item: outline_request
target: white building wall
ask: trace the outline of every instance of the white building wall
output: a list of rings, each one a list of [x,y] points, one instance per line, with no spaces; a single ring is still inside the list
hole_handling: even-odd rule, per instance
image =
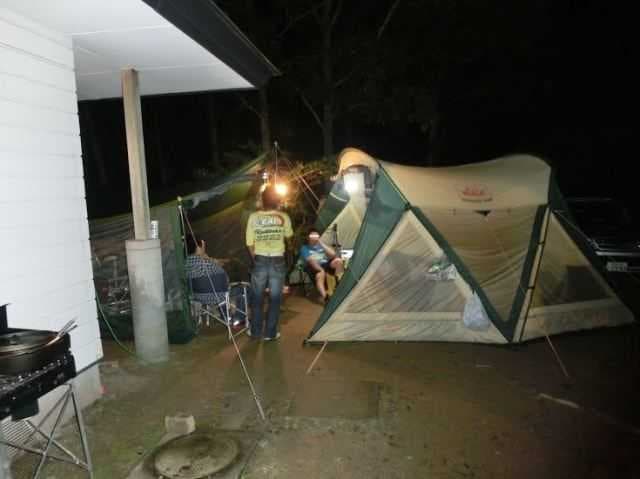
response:
[[[73,318],[79,327],[71,333],[72,349],[79,370],[102,358],[102,351],[95,305],[83,172],[72,44],[70,38],[50,30],[6,9],[0,8],[0,304],[8,303],[9,326],[16,327],[56,330]]]

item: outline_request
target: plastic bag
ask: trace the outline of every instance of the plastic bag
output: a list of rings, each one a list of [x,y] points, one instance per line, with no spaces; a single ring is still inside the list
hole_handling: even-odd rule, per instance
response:
[[[463,324],[468,328],[475,331],[485,331],[489,329],[492,324],[478,295],[474,292],[465,305],[463,315]]]
[[[457,276],[457,270],[455,265],[451,264],[447,257],[443,257],[437,261],[432,264],[429,268],[426,274],[427,280],[440,281],[449,281],[455,279]]]

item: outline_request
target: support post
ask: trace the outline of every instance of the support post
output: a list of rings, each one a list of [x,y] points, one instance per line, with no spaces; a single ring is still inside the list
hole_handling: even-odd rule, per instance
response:
[[[122,70],[122,87],[126,134],[130,180],[135,238],[137,240],[149,240],[149,232],[150,218],[147,181],[141,104],[137,71],[130,69]]]
[[[169,356],[167,324],[164,303],[164,287],[162,269],[162,258],[160,240],[149,238],[150,216],[148,194],[141,104],[137,72],[132,69],[125,69],[121,75],[132,203],[132,208],[135,240],[126,241],[126,247],[135,342],[137,356],[145,362],[152,363],[167,361]]]

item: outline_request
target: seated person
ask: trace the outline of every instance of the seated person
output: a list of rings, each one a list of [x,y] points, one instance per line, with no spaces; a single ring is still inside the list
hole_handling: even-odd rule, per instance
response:
[[[304,264],[304,269],[310,276],[314,282],[324,302],[328,299],[328,295],[325,286],[326,273],[334,275],[339,279],[342,276],[344,269],[342,260],[337,256],[335,250],[323,243],[317,230],[313,229],[308,232],[307,243],[301,247],[299,255]]]
[[[242,308],[244,299],[241,286],[239,290],[230,289],[229,277],[221,265],[226,264],[228,260],[215,259],[208,256],[205,241],[196,242],[190,238],[187,242],[187,249],[188,255],[185,262],[185,274],[192,291],[192,296],[195,301],[207,305],[219,305],[225,301],[225,293],[230,292],[232,323],[234,327],[242,325],[244,319],[242,313],[246,308]]]

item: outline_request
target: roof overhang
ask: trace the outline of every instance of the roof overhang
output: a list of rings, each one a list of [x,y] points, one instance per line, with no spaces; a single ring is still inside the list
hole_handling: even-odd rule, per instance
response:
[[[121,97],[121,69],[132,68],[139,72],[141,95],[148,95],[251,88],[260,87],[279,72],[211,0],[4,0],[3,4],[12,10],[48,28],[72,37],[78,100],[86,100]]]

